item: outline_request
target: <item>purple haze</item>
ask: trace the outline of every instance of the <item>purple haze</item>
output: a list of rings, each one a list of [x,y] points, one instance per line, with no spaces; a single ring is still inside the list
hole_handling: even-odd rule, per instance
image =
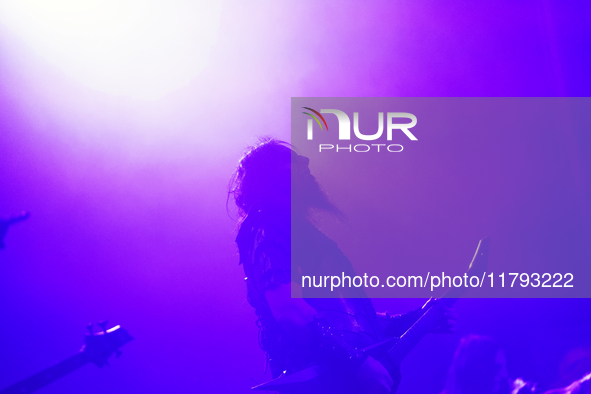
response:
[[[86,323],[106,319],[126,327],[136,339],[123,349],[124,355],[102,371],[90,365],[46,388],[44,393],[132,393],[249,392],[248,387],[264,380],[264,356],[257,343],[254,312],[247,303],[234,240],[236,223],[226,214],[226,185],[243,148],[263,134],[290,139],[290,97],[503,96],[587,96],[591,94],[590,3],[545,1],[452,4],[430,1],[417,3],[344,1],[327,3],[301,2],[225,2],[218,37],[206,69],[186,86],[157,100],[147,101],[109,95],[87,88],[54,66],[45,62],[6,26],[0,24],[0,169],[3,183],[0,192],[0,215],[7,216],[25,209],[33,213],[29,220],[10,229],[0,256],[0,388],[14,382],[77,352],[82,343]],[[464,300],[458,303],[458,335],[432,336],[423,341],[403,365],[402,393],[440,391],[447,366],[460,335],[473,332],[497,336],[507,348],[510,374],[551,384],[557,381],[558,360],[574,345],[589,345],[588,300]],[[399,313],[419,305],[420,300],[376,300],[378,309]],[[588,191],[589,155],[581,157],[581,187]],[[588,135],[577,143],[589,147]]]

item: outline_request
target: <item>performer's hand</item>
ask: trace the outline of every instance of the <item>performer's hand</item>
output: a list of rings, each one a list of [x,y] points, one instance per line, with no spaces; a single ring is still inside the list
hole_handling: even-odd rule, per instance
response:
[[[441,319],[439,324],[430,331],[432,333],[438,333],[451,334],[455,332],[455,325],[457,318],[455,311],[451,308],[445,306],[441,299],[437,299],[431,298],[427,302],[421,309],[426,310],[432,307],[436,308],[440,311],[441,315]]]
[[[363,388],[363,393],[374,394],[387,394],[391,392],[391,387],[394,383],[390,375],[383,365],[372,357],[367,357],[363,364],[357,369],[357,380]]]

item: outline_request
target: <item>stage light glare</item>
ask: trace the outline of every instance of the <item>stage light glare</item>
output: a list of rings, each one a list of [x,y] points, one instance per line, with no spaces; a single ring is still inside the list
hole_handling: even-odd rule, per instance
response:
[[[216,41],[221,9],[221,1],[159,0],[5,0],[0,2],[0,21],[17,34],[42,57],[85,85],[95,89],[117,95],[124,95],[142,99],[155,99],[184,86],[206,66],[211,48]]]

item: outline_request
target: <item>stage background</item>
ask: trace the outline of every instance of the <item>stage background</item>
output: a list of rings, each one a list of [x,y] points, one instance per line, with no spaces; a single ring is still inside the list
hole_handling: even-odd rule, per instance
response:
[[[125,326],[136,339],[123,349],[124,355],[102,371],[90,365],[44,389],[44,393],[217,392],[247,393],[252,384],[266,380],[264,355],[258,347],[254,313],[245,299],[243,276],[234,243],[236,213],[225,206],[228,181],[242,150],[263,134],[290,139],[290,97],[588,96],[591,91],[590,6],[589,2],[536,1],[483,3],[397,2],[272,2],[224,2],[207,62],[200,72],[174,88],[143,96],[143,89],[115,95],[78,78],[77,52],[69,54],[69,68],[56,61],[64,53],[40,51],[22,30],[15,29],[4,11],[0,30],[0,214],[6,216],[25,209],[32,212],[30,219],[9,229],[0,259],[0,388],[74,354],[81,346],[87,322],[105,320]],[[455,336],[429,336],[404,362],[401,393],[437,393],[442,387],[447,367],[460,337],[468,333],[490,334],[507,348],[510,374],[550,384],[559,383],[558,363],[573,346],[589,346],[588,300],[462,300],[457,304],[458,332]],[[375,300],[377,309],[399,313],[418,306],[422,300]],[[589,197],[589,154],[578,158],[583,196]],[[175,74],[183,56],[157,77]],[[184,16],[182,1],[169,6]],[[142,74],[133,69],[121,81]],[[136,83],[152,83],[150,73]],[[588,147],[588,138],[576,142]]]

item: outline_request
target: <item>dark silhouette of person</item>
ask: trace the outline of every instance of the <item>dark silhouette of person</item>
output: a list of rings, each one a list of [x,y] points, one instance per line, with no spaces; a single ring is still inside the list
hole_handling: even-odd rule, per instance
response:
[[[422,314],[421,309],[399,316],[377,313],[362,287],[335,290],[328,299],[326,289],[302,287],[297,278],[307,275],[343,273],[355,276],[350,262],[334,242],[313,225],[312,214],[322,212],[339,217],[344,216],[331,202],[309,170],[307,158],[299,155],[286,143],[272,139],[264,139],[258,144],[247,149],[241,159],[231,181],[229,194],[234,200],[240,213],[239,230],[236,240],[245,274],[248,301],[255,309],[259,331],[259,342],[266,355],[273,377],[290,374],[315,365],[321,366],[323,373],[312,381],[286,388],[289,392],[322,393],[389,393],[397,374],[396,367],[367,355],[362,349],[386,337],[403,334]],[[443,319],[440,327],[449,328],[450,321]]]

